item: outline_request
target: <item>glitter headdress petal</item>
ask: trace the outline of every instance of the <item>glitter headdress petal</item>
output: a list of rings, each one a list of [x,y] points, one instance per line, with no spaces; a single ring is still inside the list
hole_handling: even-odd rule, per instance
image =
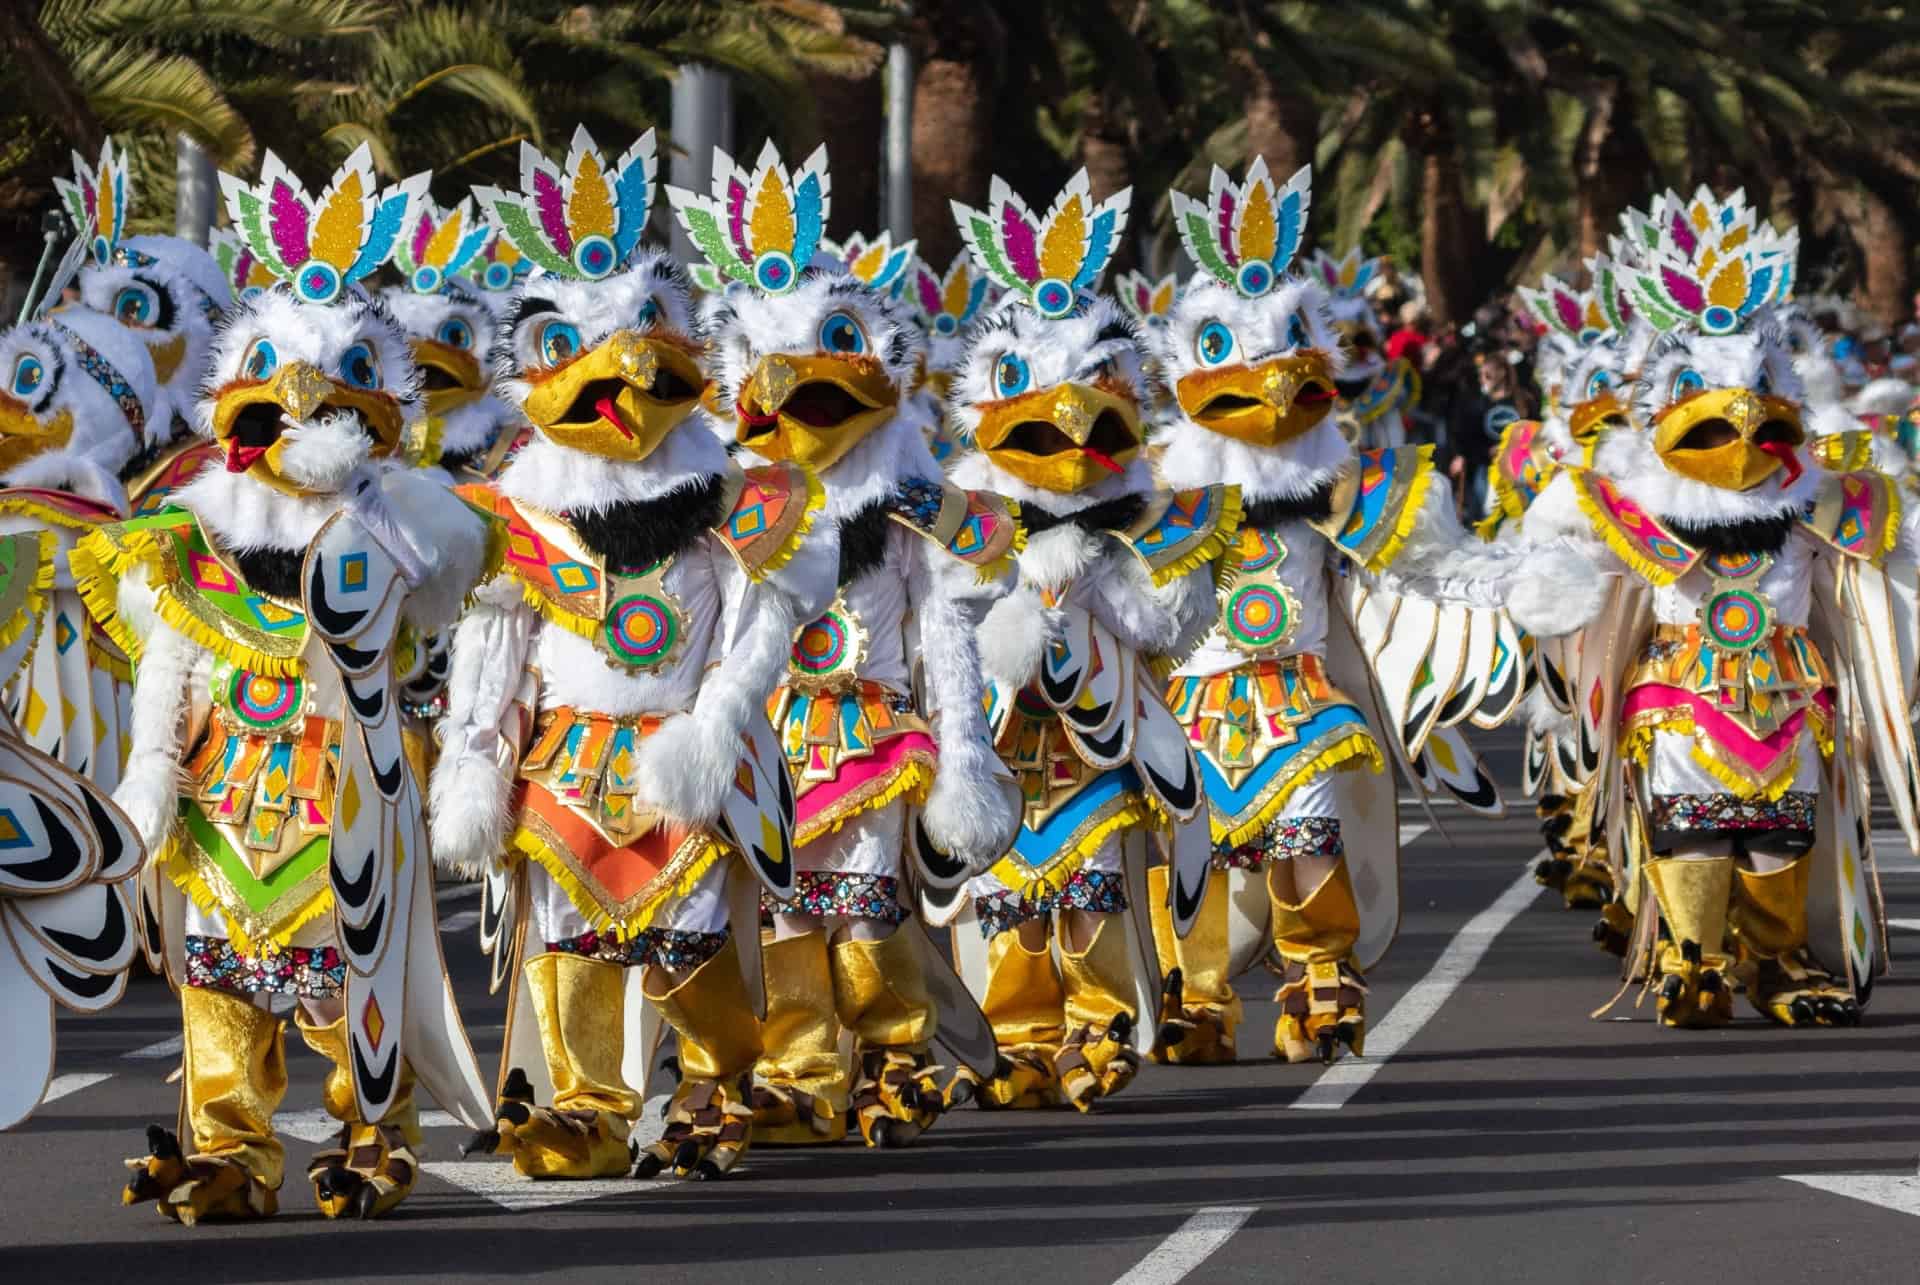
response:
[[[265,155],[259,182],[253,184],[228,173],[219,177],[236,236],[258,266],[291,284],[297,297],[315,303],[332,302],[345,287],[372,274],[389,260],[416,203],[424,200],[431,175],[421,172],[383,190],[376,189],[369,146],[363,144],[346,159],[317,200],[308,195],[298,180],[271,151]]]
[[[580,280],[601,280],[626,265],[641,239],[658,181],[655,131],[649,130],[610,165],[584,126],[576,127],[563,170],[529,143],[521,143],[520,191],[512,192],[481,184],[472,190],[482,215],[517,257],[548,274]],[[508,289],[519,269],[511,266],[499,272],[483,267],[488,289]],[[496,250],[491,263],[504,262]]]
[[[1130,187],[1095,205],[1091,199],[1089,177],[1084,169],[1075,174],[1056,197],[1044,218],[1036,218],[1027,204],[997,175],[991,183],[987,211],[980,211],[955,200],[951,205],[964,243],[979,269],[1001,286],[1016,293],[1043,316],[1062,317],[1071,312],[1080,293],[1095,289],[1125,229],[1131,201]]]
[[[784,294],[797,286],[800,274],[823,247],[824,230],[831,210],[831,185],[825,146],[817,147],[795,170],[787,170],[774,143],[767,141],[751,173],[741,169],[724,149],[715,148],[711,192],[707,196],[670,185],[667,197],[690,240],[719,275],[771,295]],[[894,274],[905,271],[904,260]]]
[[[1170,192],[1175,227],[1188,254],[1203,271],[1249,298],[1265,294],[1291,267],[1303,240],[1311,201],[1311,166],[1302,166],[1282,188],[1274,184],[1263,157],[1255,157],[1243,182],[1236,185],[1221,167],[1213,167],[1207,200],[1203,202],[1178,191]]]

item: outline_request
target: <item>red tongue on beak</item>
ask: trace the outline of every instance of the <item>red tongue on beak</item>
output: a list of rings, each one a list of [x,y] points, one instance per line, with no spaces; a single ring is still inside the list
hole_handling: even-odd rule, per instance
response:
[[[618,414],[614,399],[610,397],[603,397],[595,403],[596,409],[602,417],[618,429],[622,434],[631,439],[634,435]]]
[[[1124,471],[1121,466],[1109,456],[1089,446],[1084,446],[1080,448],[1085,455],[1100,466],[1115,474],[1119,474]]]
[[[1781,483],[1782,490],[1789,487],[1797,481],[1804,471],[1792,446],[1784,442],[1767,442],[1759,444],[1759,449],[1781,461],[1786,474]]]
[[[228,472],[237,474],[244,473],[250,469],[251,465],[269,450],[270,446],[245,446],[240,444],[237,439],[230,439],[225,467]]]

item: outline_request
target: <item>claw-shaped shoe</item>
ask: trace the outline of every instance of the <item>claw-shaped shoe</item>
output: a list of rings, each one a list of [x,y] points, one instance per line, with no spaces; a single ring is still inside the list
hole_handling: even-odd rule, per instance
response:
[[[308,1170],[320,1212],[330,1220],[348,1217],[365,1220],[380,1217],[398,1205],[411,1192],[417,1175],[418,1160],[399,1129],[374,1125],[354,1124],[343,1127],[340,1146],[316,1153]]]
[[[1604,856],[1604,850],[1590,849],[1587,856],[1572,866],[1561,889],[1565,906],[1571,910],[1600,910],[1612,901],[1613,887],[1611,870]]]
[[[1342,1045],[1358,1056],[1364,1053],[1366,986],[1362,975],[1349,961],[1288,962],[1275,998],[1281,1009],[1275,1032],[1275,1054],[1294,1064],[1314,1060],[1330,1064],[1337,1058]]]
[[[1030,1044],[1001,1048],[1002,1064],[996,1068],[997,1074],[979,1085],[979,1101],[983,1107],[1011,1109],[1038,1109],[1058,1104],[1057,1082],[1052,1067],[1053,1056],[1060,1050],[1054,1045]]]
[[[131,1174],[122,1194],[123,1204],[132,1205],[152,1200],[161,1214],[190,1227],[205,1220],[233,1220],[265,1217],[277,1213],[277,1195],[236,1162],[207,1156],[184,1156],[177,1135],[156,1124],[147,1129],[148,1156],[127,1159],[125,1163]]]
[[[1827,1027],[1858,1026],[1861,1015],[1859,1003],[1851,990],[1811,960],[1803,951],[1791,957],[1760,962],[1748,999],[1762,1014],[1783,1025],[1798,1027],[1820,1026]]]
[[[1650,861],[1642,868],[1655,895],[1668,940],[1659,953],[1655,983],[1659,1018],[1663,1026],[1698,1029],[1721,1027],[1732,1021],[1733,986],[1729,973],[1733,960],[1725,951],[1735,863],[1731,857],[1696,858],[1668,857]]]
[[[828,1099],[790,1085],[778,1084],[754,1084],[750,1095],[755,1140],[764,1145],[809,1145],[834,1143],[844,1140],[847,1131],[845,1113],[835,1110]]]
[[[734,1169],[746,1153],[751,1143],[753,1111],[741,1084],[690,1079],[680,1083],[668,1108],[667,1123],[661,1139],[639,1153],[633,1176],[648,1179],[670,1169],[674,1176],[708,1181],[723,1178]]]
[[[933,1064],[927,1056],[898,1049],[874,1049],[864,1052],[852,1095],[852,1110],[862,1138],[869,1147],[901,1147],[909,1144],[937,1120],[945,1104],[939,1082],[947,1068]]]
[[[1711,1029],[1727,1025],[1732,1019],[1733,986],[1727,972],[1729,961],[1723,956],[1705,954],[1699,942],[1689,938],[1681,942],[1677,950],[1670,947],[1662,952],[1657,990],[1657,1011],[1662,1024],[1669,1027],[1689,1029]]]
[[[1151,1055],[1154,1062],[1185,1065],[1227,1065],[1236,1061],[1235,1016],[1230,1010],[1209,1004],[1188,1005],[1184,1001],[1184,976],[1177,966],[1166,974],[1155,1046]]]
[[[1624,958],[1629,948],[1635,919],[1625,904],[1612,899],[1600,907],[1600,914],[1592,930],[1593,941],[1602,952],[1617,958]]]
[[[757,1066],[752,1096],[754,1140],[761,1145],[814,1145],[836,1143],[845,1138],[848,1072],[839,1049],[840,1035],[826,934],[817,931],[763,943],[762,963],[766,982],[767,1013],[760,1025],[764,1052]]]
[[[1136,1075],[1141,1065],[1141,1057],[1130,1045],[1133,1023],[1132,1013],[1120,1012],[1103,1028],[1077,1026],[1053,1058],[1052,1065],[1062,1098],[1083,1113],[1091,1111],[1096,1103],[1121,1091]]]

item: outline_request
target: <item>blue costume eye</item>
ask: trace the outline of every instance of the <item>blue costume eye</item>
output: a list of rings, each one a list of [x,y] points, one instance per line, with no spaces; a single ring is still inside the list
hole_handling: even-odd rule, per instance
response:
[[[115,297],[112,310],[114,318],[125,326],[146,327],[153,324],[156,310],[155,301],[150,291],[138,286],[122,287]]]
[[[641,307],[638,314],[638,323],[644,327],[650,327],[658,323],[660,318],[660,308],[656,300],[650,298]]]
[[[1303,316],[1299,313],[1295,313],[1289,321],[1287,339],[1288,347],[1297,349],[1310,346],[1310,333]]]
[[[540,333],[539,350],[542,360],[549,365],[555,365],[571,360],[581,352],[581,337],[577,327],[564,321],[554,321],[548,323]]]
[[[999,397],[1011,397],[1026,390],[1030,382],[1030,372],[1027,363],[1015,353],[1005,353],[996,362],[993,380],[995,391]]]
[[[342,379],[352,387],[370,390],[380,386],[380,371],[372,350],[367,343],[356,343],[346,350],[342,357],[339,368]]]
[[[46,375],[44,364],[37,358],[31,355],[22,355],[16,362],[11,381],[11,391],[16,397],[31,398],[40,390]]]
[[[1235,336],[1230,328],[1218,320],[1207,321],[1201,328],[1196,339],[1196,353],[1203,366],[1219,366],[1232,356],[1235,349]]]
[[[822,323],[819,334],[820,347],[829,354],[856,355],[865,352],[867,344],[866,338],[858,323],[849,313],[835,312],[827,317]]]
[[[1613,374],[1605,370],[1597,370],[1590,375],[1585,396],[1589,399],[1596,397],[1613,386],[1615,381]]]
[[[1676,372],[1672,379],[1670,396],[1673,401],[1704,391],[1705,387],[1705,378],[1693,368],[1687,367]]]
[[[264,338],[255,341],[243,362],[243,371],[247,377],[258,380],[263,380],[270,376],[278,365],[277,353],[272,343]]]
[[[457,318],[451,318],[441,324],[437,333],[437,339],[448,346],[469,351],[474,345],[474,333],[472,327],[464,320]]]

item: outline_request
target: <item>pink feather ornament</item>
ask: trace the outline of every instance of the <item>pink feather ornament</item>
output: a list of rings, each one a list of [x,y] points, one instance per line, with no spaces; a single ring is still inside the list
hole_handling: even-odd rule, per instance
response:
[[[283,180],[276,180],[268,203],[269,223],[276,253],[289,268],[296,268],[308,260],[309,213],[291,186]]]

